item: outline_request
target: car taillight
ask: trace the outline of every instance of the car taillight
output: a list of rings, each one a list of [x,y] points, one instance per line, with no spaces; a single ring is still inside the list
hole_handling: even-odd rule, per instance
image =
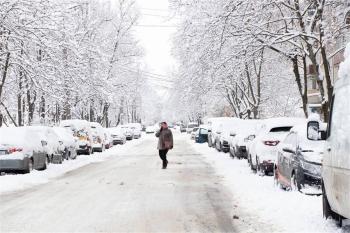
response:
[[[264,144],[268,146],[277,146],[278,145],[280,141],[263,141]]]
[[[20,152],[24,149],[20,148],[12,148],[8,149],[8,151],[9,154],[16,152]]]

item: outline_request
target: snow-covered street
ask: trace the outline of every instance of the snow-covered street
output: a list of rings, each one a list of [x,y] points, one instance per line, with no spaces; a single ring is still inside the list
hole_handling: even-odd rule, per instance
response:
[[[235,213],[231,194],[221,183],[221,177],[217,176],[212,168],[194,151],[185,139],[177,139],[174,151],[169,153],[169,169],[165,170],[160,169],[161,163],[157,155],[156,144],[156,138],[152,135],[148,135],[140,144],[113,156],[108,157],[105,161],[90,164],[69,172],[63,176],[52,180],[48,183],[24,190],[6,194],[2,194],[0,215],[1,223],[0,231],[24,231],[28,232],[39,231],[70,232],[74,231],[87,232],[142,232],[181,232],[185,231],[208,232],[234,232],[239,226],[232,218]]]
[[[246,160],[231,159],[228,154],[218,152],[204,144],[194,144],[187,134],[175,133],[175,149],[169,153],[169,165],[167,170],[162,170],[156,147],[156,138],[152,135],[146,135],[142,139],[123,146],[117,147],[91,158],[82,156],[68,164],[59,171],[52,166],[45,172],[31,174],[0,177],[0,183],[13,189],[1,190],[0,231],[51,232],[219,232],[346,232],[350,229],[347,221],[341,230],[330,220],[326,221],[322,217],[321,197],[304,195],[297,192],[287,192],[279,189],[273,185],[272,177],[261,177],[252,173],[247,166]],[[17,185],[17,189],[9,185],[10,181]]]

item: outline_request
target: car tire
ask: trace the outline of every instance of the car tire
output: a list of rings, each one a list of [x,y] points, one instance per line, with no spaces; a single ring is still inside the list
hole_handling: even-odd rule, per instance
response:
[[[260,165],[259,159],[257,156],[256,161],[256,172],[261,176],[263,176],[265,174]]]
[[[249,162],[250,169],[253,171],[257,171],[256,170],[253,165],[251,155],[248,157],[250,157]]]
[[[292,173],[290,182],[291,184],[291,190],[293,191],[297,191],[301,192],[302,186],[302,182],[301,177],[298,171],[299,170],[297,170]]]
[[[275,186],[279,186],[279,182],[278,175],[277,166],[278,165],[274,164],[273,171],[274,184]]]
[[[26,171],[25,169],[25,173],[29,173],[33,170],[34,164],[33,160],[31,157],[28,162],[28,167]]]
[[[45,163],[42,169],[40,170],[46,170],[50,162],[49,156],[47,154],[46,156]]]

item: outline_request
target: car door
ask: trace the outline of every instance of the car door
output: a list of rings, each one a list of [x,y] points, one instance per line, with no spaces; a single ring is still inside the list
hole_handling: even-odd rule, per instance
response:
[[[294,148],[294,153],[288,153],[288,156],[286,157],[285,166],[285,175],[288,180],[290,180],[292,175],[293,170],[296,168],[297,154],[297,133],[293,132],[289,135],[289,146],[290,144],[293,150]]]
[[[283,147],[290,147],[296,149],[296,134],[293,132],[292,132],[288,134],[284,141],[280,152],[280,156],[279,161],[280,165],[279,167],[281,175],[283,176],[286,182],[288,182],[290,179],[291,170],[292,166],[292,162],[295,156],[295,153],[287,152],[288,151],[283,151]]]

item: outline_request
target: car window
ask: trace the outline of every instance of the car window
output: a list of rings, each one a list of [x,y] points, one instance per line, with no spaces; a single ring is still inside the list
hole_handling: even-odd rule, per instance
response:
[[[277,127],[270,129],[269,133],[270,132],[275,132],[273,133],[284,132],[289,132],[292,127],[290,126],[285,126],[283,127]]]
[[[208,130],[203,128],[200,129],[200,134],[208,134]]]

